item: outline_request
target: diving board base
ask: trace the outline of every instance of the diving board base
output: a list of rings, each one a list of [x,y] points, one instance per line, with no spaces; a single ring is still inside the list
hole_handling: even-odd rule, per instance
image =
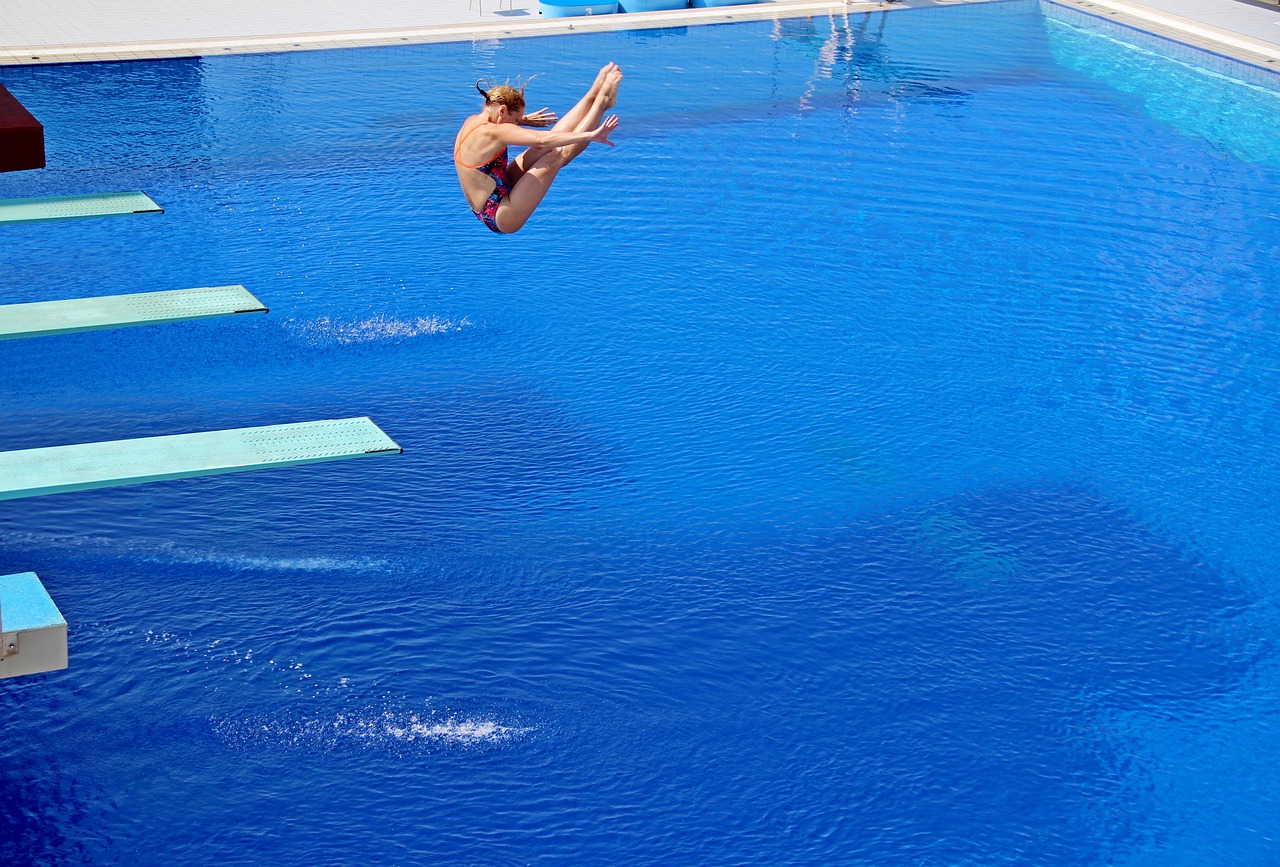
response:
[[[76,299],[25,303],[0,306],[0,340],[44,336],[82,331],[185,321],[244,313],[267,313],[267,308],[243,286],[232,285]]]
[[[0,84],[0,172],[19,171],[46,167],[45,137],[42,124],[4,86]]]
[[[349,418],[0,452],[0,500],[267,468],[290,466],[359,457],[402,453],[402,449],[367,417]]]
[[[68,667],[67,636],[67,623],[34,572],[0,576],[0,679],[64,669]]]
[[[163,209],[141,191],[130,192],[10,199],[0,200],[0,223],[21,223],[146,213],[163,213]]]

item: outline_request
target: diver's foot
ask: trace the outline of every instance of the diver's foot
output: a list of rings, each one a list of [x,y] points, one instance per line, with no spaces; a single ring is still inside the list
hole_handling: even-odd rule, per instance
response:
[[[588,94],[593,97],[603,86],[609,73],[613,70],[617,68],[615,63],[611,62],[603,66],[598,73],[589,89]]]
[[[618,89],[623,76],[621,69],[615,65],[613,69],[607,74],[602,86],[602,92],[604,99],[604,109],[610,109],[616,105]]]

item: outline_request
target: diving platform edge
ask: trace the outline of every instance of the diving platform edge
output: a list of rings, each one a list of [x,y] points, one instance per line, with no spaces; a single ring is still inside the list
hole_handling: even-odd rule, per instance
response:
[[[403,450],[367,416],[277,425],[131,439],[0,452],[0,501],[66,492],[275,467],[290,466],[386,454],[400,454]]]
[[[11,224],[148,213],[163,213],[163,209],[142,191],[25,198],[0,200],[0,224]]]
[[[94,330],[186,321],[245,313],[266,313],[269,309],[242,285],[230,285],[61,300],[0,305],[0,341]]]

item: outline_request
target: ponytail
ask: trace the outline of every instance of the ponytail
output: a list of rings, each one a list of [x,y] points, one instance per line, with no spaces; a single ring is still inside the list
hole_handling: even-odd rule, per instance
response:
[[[525,101],[524,91],[529,82],[538,76],[535,75],[514,86],[508,83],[494,86],[490,86],[488,81],[484,79],[476,79],[475,88],[484,99],[486,105],[502,104],[513,108],[517,105],[523,106]]]

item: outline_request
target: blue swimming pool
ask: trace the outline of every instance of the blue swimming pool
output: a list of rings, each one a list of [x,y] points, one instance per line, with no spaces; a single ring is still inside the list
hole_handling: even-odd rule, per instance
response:
[[[1280,861],[1280,457],[1280,268],[1280,87],[1270,74],[1032,1],[842,17],[372,50],[3,70],[0,78],[47,126],[49,169],[0,177],[0,197],[145,189],[166,214],[7,227],[0,234],[4,302],[243,283],[272,309],[267,316],[0,343],[3,449],[368,414],[405,448],[404,456],[0,502],[0,573],[38,571],[72,627],[69,671],[0,682],[1,859],[20,863],[265,864],[1255,865]],[[616,149],[587,151],[520,235],[494,237],[466,209],[448,158],[456,126],[475,106],[473,79],[535,74],[530,106],[565,109],[606,59],[626,69]]]

